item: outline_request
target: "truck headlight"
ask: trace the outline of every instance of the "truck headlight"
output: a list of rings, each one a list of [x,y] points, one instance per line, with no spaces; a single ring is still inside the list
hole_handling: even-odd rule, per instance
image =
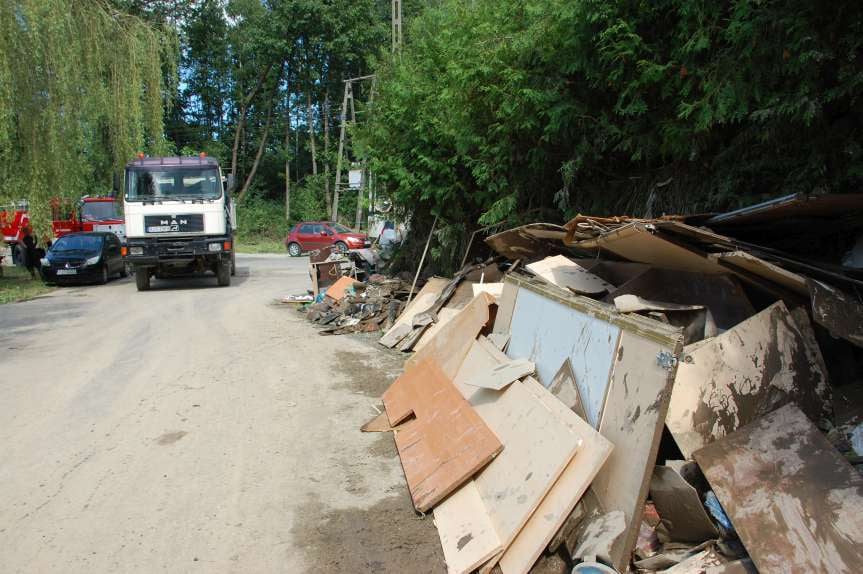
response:
[[[95,256],[87,259],[86,261],[86,265],[95,265],[99,262],[101,255],[97,255]]]
[[[143,255],[143,247],[141,246],[131,246],[133,247],[129,247],[129,254],[135,256],[139,256]]]
[[[208,246],[209,251],[214,252],[218,252],[222,250],[222,246],[221,243],[210,243]]]

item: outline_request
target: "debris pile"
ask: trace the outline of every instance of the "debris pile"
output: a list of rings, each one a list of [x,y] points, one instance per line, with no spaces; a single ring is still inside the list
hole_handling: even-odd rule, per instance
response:
[[[863,302],[863,271],[860,267],[863,223],[863,195],[784,198],[728,214],[650,219],[577,217],[564,226],[536,223],[493,235],[485,241],[498,258],[466,267],[451,279],[431,278],[396,318],[392,299],[368,295],[374,284],[341,279],[326,291],[344,297],[312,304],[306,313],[320,322],[387,325],[380,344],[412,353],[402,374],[382,396],[385,411],[362,430],[393,433],[415,509],[433,513],[449,573],[608,572],[855,572],[863,559],[863,407]]]

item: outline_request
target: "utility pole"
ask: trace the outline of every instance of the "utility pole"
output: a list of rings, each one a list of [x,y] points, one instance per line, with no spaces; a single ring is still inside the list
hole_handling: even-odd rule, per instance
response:
[[[340,118],[340,132],[336,171],[336,178],[334,192],[331,218],[333,222],[338,222],[339,197],[342,172],[342,162],[344,149],[347,115],[348,98],[352,98],[352,79],[344,80],[345,86]]]

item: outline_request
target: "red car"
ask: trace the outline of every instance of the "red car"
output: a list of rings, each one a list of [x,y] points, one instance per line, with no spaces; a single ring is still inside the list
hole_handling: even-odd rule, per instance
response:
[[[301,253],[333,245],[342,251],[370,247],[370,242],[367,235],[355,232],[341,224],[327,221],[318,221],[316,222],[300,222],[294,227],[286,238],[285,245],[290,255],[296,257],[301,255]]]

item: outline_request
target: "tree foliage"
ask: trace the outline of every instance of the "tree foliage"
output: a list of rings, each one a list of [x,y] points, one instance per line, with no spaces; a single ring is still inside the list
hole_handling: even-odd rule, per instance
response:
[[[450,263],[474,227],[506,220],[562,220],[578,212],[644,215],[728,208],[785,192],[858,191],[863,173],[860,96],[863,92],[863,11],[859,3],[839,0],[828,7],[801,1],[746,1],[444,0],[429,6],[410,22],[403,54],[380,62],[374,122],[361,133],[373,170],[405,211],[441,215],[451,246]]]
[[[166,83],[162,68],[175,66],[176,45],[172,32],[158,28],[98,0],[11,0],[0,3],[0,182],[0,196],[6,199],[29,198],[36,225],[45,225],[50,198],[58,196],[74,197],[111,190],[112,177],[139,149],[156,153],[166,148],[163,132],[163,111],[174,87]]]

